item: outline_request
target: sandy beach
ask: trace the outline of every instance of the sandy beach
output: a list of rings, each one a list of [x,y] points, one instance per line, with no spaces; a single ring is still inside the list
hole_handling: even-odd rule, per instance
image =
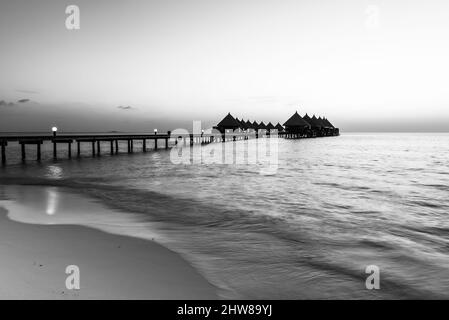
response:
[[[67,225],[41,225],[21,223],[7,219],[8,212],[0,202],[0,299],[217,299],[215,288],[211,285],[192,267],[178,255],[153,241],[115,235],[87,227]],[[77,265],[80,271],[80,290],[68,290],[65,283],[68,276],[65,272],[68,265]]]

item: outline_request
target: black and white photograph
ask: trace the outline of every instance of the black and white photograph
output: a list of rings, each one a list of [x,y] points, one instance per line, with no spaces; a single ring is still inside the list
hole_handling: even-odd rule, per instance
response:
[[[275,301],[342,300],[449,300],[449,1],[438,0],[68,0],[0,0],[0,300],[117,300],[184,301],[166,314],[198,318],[249,316],[261,319],[277,315]],[[218,301],[220,308],[201,306],[200,301]]]

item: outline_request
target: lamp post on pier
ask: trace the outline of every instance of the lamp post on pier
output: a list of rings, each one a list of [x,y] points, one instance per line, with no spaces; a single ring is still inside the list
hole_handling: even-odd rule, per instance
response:
[[[53,128],[52,126],[53,138],[53,157],[55,161],[57,158],[57,152],[56,141],[55,141],[58,129],[55,125]]]

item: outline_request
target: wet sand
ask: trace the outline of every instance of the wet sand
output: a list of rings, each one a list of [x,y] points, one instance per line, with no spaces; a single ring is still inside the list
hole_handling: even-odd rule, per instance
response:
[[[44,225],[20,223],[8,219],[7,203],[14,203],[14,198],[7,201],[0,201],[0,299],[217,299],[216,290],[191,266],[177,254],[152,241],[111,234],[83,226],[61,225]],[[65,273],[68,265],[77,265],[80,270],[80,290],[67,290],[65,281],[69,275]]]

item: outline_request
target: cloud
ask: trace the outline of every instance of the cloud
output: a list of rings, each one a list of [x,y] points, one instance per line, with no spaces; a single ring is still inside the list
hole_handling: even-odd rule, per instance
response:
[[[129,106],[119,106],[116,108],[123,110],[130,110],[134,108],[130,106]]]
[[[12,102],[9,102],[9,103],[3,100],[0,100],[0,107],[9,106],[9,107],[14,106],[16,105]]]
[[[16,91],[21,93],[32,94],[39,94],[39,92],[31,90],[27,90],[17,89]]]
[[[25,103],[30,101],[30,99],[21,99],[16,102],[20,103]]]

